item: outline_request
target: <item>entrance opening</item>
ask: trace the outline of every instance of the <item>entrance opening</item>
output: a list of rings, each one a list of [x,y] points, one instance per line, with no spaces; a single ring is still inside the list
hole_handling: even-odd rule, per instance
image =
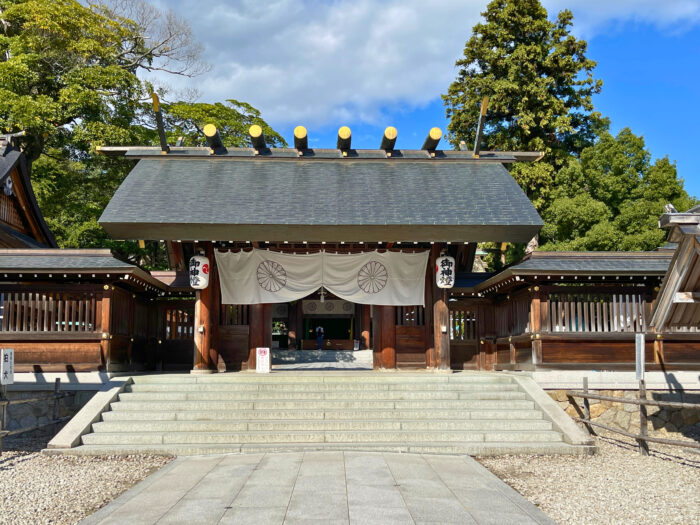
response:
[[[363,317],[363,305],[342,300],[325,291],[323,293],[317,292],[301,300],[290,303],[273,306],[272,333],[272,370],[299,369],[373,369],[372,351],[369,347],[369,312]],[[364,329],[367,333],[366,341],[361,335]],[[367,325],[363,327],[363,319]],[[369,310],[367,305],[364,309]]]

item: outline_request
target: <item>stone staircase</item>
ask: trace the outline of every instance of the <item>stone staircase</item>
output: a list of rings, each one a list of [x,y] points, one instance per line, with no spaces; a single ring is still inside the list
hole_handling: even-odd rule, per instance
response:
[[[82,436],[82,445],[70,450],[74,453],[100,454],[155,453],[186,455],[196,454],[304,450],[349,450],[486,455],[513,453],[542,454],[565,454],[590,453],[591,447],[569,444],[528,393],[510,375],[491,373],[441,373],[284,372],[263,376],[245,373],[198,376],[181,374],[137,376],[92,426],[92,431]]]

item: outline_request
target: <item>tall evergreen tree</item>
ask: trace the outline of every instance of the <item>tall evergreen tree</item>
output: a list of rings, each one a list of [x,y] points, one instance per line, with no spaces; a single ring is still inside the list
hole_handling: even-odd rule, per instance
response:
[[[540,235],[544,250],[653,250],[665,242],[666,232],[658,228],[657,221],[667,203],[672,203],[679,211],[686,211],[698,202],[684,191],[683,180],[678,179],[675,165],[666,156],[651,163],[651,155],[645,147],[644,139],[625,128],[615,137],[605,132],[594,145],[583,150],[579,159],[571,159],[569,165],[557,172],[551,205],[544,211],[545,226]]]
[[[474,26],[472,35],[465,45],[464,56],[457,61],[458,75],[443,97],[447,110],[449,139],[455,146],[463,139],[471,146],[474,142],[480,102],[484,96],[490,97],[482,149],[541,151],[545,153],[543,160],[533,164],[514,164],[512,174],[531,199],[538,211],[545,208],[550,197],[556,171],[567,163],[570,155],[577,155],[586,147],[591,145],[598,134],[607,127],[607,121],[593,110],[592,96],[600,91],[603,82],[593,77],[595,62],[586,57],[587,43],[570,34],[573,16],[569,10],[561,11],[553,22],[549,20],[547,12],[538,0],[493,0],[482,14],[484,21]]]

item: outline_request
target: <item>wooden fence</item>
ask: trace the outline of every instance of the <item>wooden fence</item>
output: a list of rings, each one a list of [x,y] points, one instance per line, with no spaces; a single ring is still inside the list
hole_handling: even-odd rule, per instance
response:
[[[651,304],[642,293],[613,294],[583,293],[550,293],[542,322],[543,330],[551,333],[570,332],[600,332],[641,333],[646,332],[648,319],[651,309]]]
[[[24,291],[2,291],[0,295],[0,332],[99,332],[101,328],[98,313],[98,300],[94,292],[54,292]]]
[[[644,379],[639,381],[638,399],[633,399],[589,393],[588,388],[588,377],[583,377],[583,391],[566,391],[566,395],[570,397],[579,397],[584,399],[584,418],[574,417],[573,419],[584,424],[590,433],[594,434],[592,426],[598,427],[608,431],[620,434],[637,440],[640,454],[645,455],[649,454],[648,443],[651,442],[696,449],[700,449],[700,443],[668,439],[648,436],[648,420],[646,406],[654,406],[669,408],[700,410],[700,404],[679,402],[667,402],[646,399],[646,388]],[[591,421],[589,399],[594,399],[625,404],[639,405],[640,429],[640,434],[635,434],[600,423]]]
[[[399,306],[395,307],[396,323],[397,326],[425,326],[425,308],[419,305],[417,306]]]

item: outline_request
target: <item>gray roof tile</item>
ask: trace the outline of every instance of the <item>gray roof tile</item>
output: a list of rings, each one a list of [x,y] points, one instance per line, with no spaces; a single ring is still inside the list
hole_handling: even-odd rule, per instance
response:
[[[498,163],[427,160],[393,160],[313,159],[278,160],[261,158],[205,159],[146,159],[140,161],[115,194],[98,222],[115,238],[206,239],[244,239],[239,235],[266,232],[274,240],[286,240],[302,231],[299,227],[323,227],[330,236],[337,234],[336,240],[360,240],[368,228],[391,226],[389,237],[375,234],[380,240],[434,240],[415,236],[431,234],[435,240],[529,240],[541,227],[542,221],[526,196],[504,167]],[[307,228],[311,241],[317,228]]]

